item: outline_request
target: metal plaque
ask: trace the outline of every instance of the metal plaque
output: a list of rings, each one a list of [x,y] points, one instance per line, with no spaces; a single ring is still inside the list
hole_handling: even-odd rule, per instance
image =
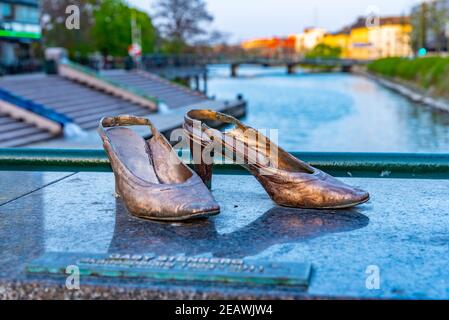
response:
[[[26,272],[30,274],[46,274],[65,275],[68,266],[78,266],[81,276],[124,278],[145,278],[157,280],[194,281],[222,282],[267,285],[308,286],[311,270],[311,263],[290,263],[240,259],[179,256],[169,256],[118,254],[82,254],[54,253],[46,253],[26,266]]]

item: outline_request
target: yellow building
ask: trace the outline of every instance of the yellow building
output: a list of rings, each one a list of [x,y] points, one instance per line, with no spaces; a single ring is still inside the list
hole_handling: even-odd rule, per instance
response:
[[[348,29],[338,32],[330,34],[325,34],[321,42],[322,43],[329,46],[334,47],[338,47],[342,49],[342,53],[341,57],[344,58],[348,58],[349,56],[349,51],[348,51],[350,43],[350,34],[349,29]]]
[[[412,55],[413,51],[411,45],[411,37],[412,27],[408,19],[401,17],[394,17],[390,18],[382,18],[379,26],[375,27],[369,28],[369,40],[372,45],[370,52],[370,58],[374,59],[386,57],[399,56],[403,57]]]
[[[290,54],[294,53],[299,54],[305,54],[321,43],[334,47],[340,47],[342,50],[341,58],[365,60],[372,60],[381,58],[398,56],[402,57],[412,55],[411,41],[411,34],[412,28],[409,17],[384,17],[368,24],[367,19],[362,17],[358,19],[355,23],[335,33],[327,33],[323,28],[308,28],[302,33],[283,38],[274,37],[268,38],[255,39],[243,42],[241,45],[244,50],[251,51],[266,55]]]
[[[400,56],[408,56],[412,54],[412,50],[410,42],[412,27],[407,17],[385,17],[379,19],[378,24],[373,26],[367,26],[366,18],[360,18],[352,25],[339,32],[332,34],[326,34],[321,42],[330,46],[337,46],[342,48],[342,58],[358,59],[362,60],[377,59],[385,57]]]
[[[372,46],[373,45],[370,40],[370,34],[369,29],[366,25],[366,18],[359,18],[356,23],[351,26],[350,35],[350,41],[348,51],[348,58],[355,59],[366,60],[371,58],[371,54]]]

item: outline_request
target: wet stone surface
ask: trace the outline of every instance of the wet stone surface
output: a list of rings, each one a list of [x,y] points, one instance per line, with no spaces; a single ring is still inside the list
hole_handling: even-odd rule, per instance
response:
[[[0,205],[4,204],[50,184],[60,180],[72,174],[71,173],[43,172],[24,172],[4,171],[0,171]]]
[[[447,180],[355,179],[343,179],[370,191],[372,198],[371,202],[350,210],[306,210],[276,207],[252,176],[213,176],[213,194],[221,206],[221,214],[213,218],[185,223],[162,223],[140,220],[128,215],[120,200],[114,197],[114,181],[112,173],[78,173],[18,199],[0,206],[0,298],[224,298],[314,298],[319,297],[380,298],[449,298],[449,235],[449,184]],[[255,259],[266,262],[312,263],[313,269],[308,289],[281,287],[261,287],[250,285],[227,285],[220,283],[199,283],[103,278],[81,278],[81,290],[70,291],[65,288],[65,277],[28,275],[23,272],[25,265],[48,252],[103,254],[138,254],[175,255],[184,254],[189,256]],[[379,290],[370,290],[366,285],[372,266],[380,271]],[[22,173],[16,173],[19,182]]]

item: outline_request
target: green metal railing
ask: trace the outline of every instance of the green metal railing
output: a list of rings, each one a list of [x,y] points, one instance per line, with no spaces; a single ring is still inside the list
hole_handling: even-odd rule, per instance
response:
[[[449,179],[449,154],[416,154],[394,153],[329,153],[307,152],[292,152],[293,155],[335,176],[346,177],[410,178]],[[87,172],[108,172],[112,170],[104,150],[49,149],[34,149],[12,148],[10,149],[0,149],[0,171],[42,171]],[[221,174],[247,174],[246,170],[236,164],[217,164],[214,168],[214,173]]]

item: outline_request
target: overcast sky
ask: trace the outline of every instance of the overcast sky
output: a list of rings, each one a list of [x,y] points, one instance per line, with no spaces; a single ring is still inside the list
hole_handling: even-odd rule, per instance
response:
[[[231,34],[230,40],[234,42],[257,37],[272,36],[276,35],[281,36],[301,32],[305,27],[317,25],[324,27],[330,31],[334,31],[354,21],[357,16],[364,15],[373,10],[379,10],[381,15],[395,15],[408,14],[412,6],[421,1],[417,0],[206,0],[209,10],[215,17],[212,28]],[[130,3],[151,13],[152,5],[156,0],[126,0]]]

